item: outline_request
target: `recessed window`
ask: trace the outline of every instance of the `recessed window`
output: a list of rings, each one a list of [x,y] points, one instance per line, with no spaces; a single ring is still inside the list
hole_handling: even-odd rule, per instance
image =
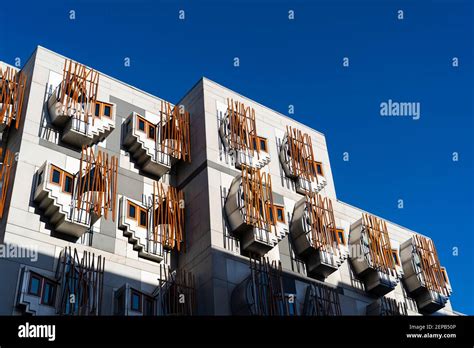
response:
[[[316,173],[319,175],[324,176],[322,167],[322,163],[320,162],[314,162],[315,170],[316,168]]]
[[[144,209],[140,208],[140,214],[139,225],[143,227],[147,227],[147,211]]]
[[[50,281],[45,279],[44,282],[42,294],[41,299],[41,303],[50,306],[54,306],[55,302],[56,288],[56,284]]]
[[[100,117],[100,111],[101,105],[98,103],[96,103],[95,106],[95,115],[96,117]]]
[[[145,296],[144,301],[144,315],[150,316],[154,315],[154,299],[147,296]]]
[[[31,273],[30,274],[29,285],[28,290],[28,294],[31,295],[36,296],[40,296],[42,279],[41,277],[35,274]]]
[[[400,265],[400,263],[397,250],[393,249],[392,250],[392,256],[393,260],[396,265]]]
[[[109,105],[104,105],[104,116],[109,117],[111,117],[111,106]]]
[[[51,182],[59,185],[61,182],[61,171],[53,167],[51,173]]]
[[[333,230],[333,238],[335,242],[339,244],[344,245],[346,244],[345,240],[344,231],[343,229],[335,229],[337,230]]]
[[[73,190],[73,179],[72,175],[65,173],[65,175],[63,189],[64,192],[72,194]]]
[[[132,290],[131,293],[131,310],[141,312],[142,310],[142,302],[141,304],[142,299],[142,295],[138,292],[134,290]]]
[[[441,269],[441,273],[445,282],[445,283],[449,283],[447,276],[446,270],[443,266]]]
[[[138,118],[138,129],[141,131],[145,132],[145,120],[141,118]]]
[[[261,151],[268,152],[267,145],[267,139],[262,137],[259,137],[260,149]]]
[[[148,138],[153,139],[154,141],[155,137],[155,126],[149,124],[148,127]]]
[[[136,205],[130,202],[128,202],[128,217],[134,219],[136,219]]]
[[[278,222],[286,223],[285,222],[285,218],[284,207],[280,206],[275,206],[276,216]]]

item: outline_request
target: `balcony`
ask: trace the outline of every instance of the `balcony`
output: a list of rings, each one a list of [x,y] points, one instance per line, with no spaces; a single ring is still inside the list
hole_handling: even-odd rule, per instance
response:
[[[402,244],[400,249],[401,261],[404,273],[404,280],[407,290],[416,301],[420,311],[424,313],[432,313],[444,307],[450,296],[452,291],[447,273],[445,268],[441,267],[433,241],[420,235],[414,235]]]
[[[290,228],[294,248],[297,255],[304,260],[307,266],[308,275],[319,279],[324,278],[336,271],[348,255],[348,250],[344,243],[345,237],[339,238],[335,231],[343,231],[336,228],[332,204],[330,198],[324,198],[318,194],[311,194],[306,196],[296,203],[294,209],[293,218]]]
[[[362,218],[351,225],[349,242],[350,258],[353,269],[355,273],[365,284],[366,291],[378,296],[382,296],[394,289],[399,282],[403,274],[401,267],[397,265],[393,255],[393,251],[385,222],[377,217],[367,214],[363,214]]]
[[[34,201],[52,226],[55,231],[77,238],[81,236],[90,229],[99,218],[103,216],[107,219],[111,212],[114,221],[118,162],[117,157],[110,158],[99,151],[96,159],[91,149],[84,149],[82,153],[80,169],[75,173],[67,171],[47,161],[38,169],[36,176],[36,186],[34,192]]]
[[[162,110],[159,117],[151,115],[147,118],[134,112],[129,116],[124,124],[124,131],[123,144],[130,154],[134,161],[136,166],[142,171],[157,177],[160,177],[169,172],[172,166],[180,160],[191,162],[190,152],[189,113],[185,112],[180,112],[179,108],[173,108],[167,103],[162,102]]]
[[[287,126],[287,131],[280,148],[279,156],[281,164],[286,176],[294,180],[297,192],[302,194],[311,193],[319,193],[327,184],[324,175],[321,162],[315,162],[314,157],[311,139],[309,135],[291,127]]]
[[[99,82],[99,73],[93,70],[87,68],[81,64],[66,60],[63,75],[63,80],[56,88],[48,100],[48,109],[52,124],[61,130],[61,140],[75,147],[88,146],[102,141],[112,132],[115,127],[115,104],[103,102],[97,100],[97,94]]]
[[[254,109],[247,107],[242,103],[228,99],[228,103],[227,107],[221,103],[217,104],[219,119],[219,135],[226,150],[234,159],[236,168],[241,169],[243,165],[256,169],[260,169],[270,162],[271,158],[268,152],[268,145],[266,139],[257,135],[256,128],[255,113]]]
[[[241,170],[241,174],[233,179],[225,204],[225,211],[231,232],[240,239],[242,250],[259,255],[263,255],[276,246],[281,239],[285,237],[288,232],[287,226],[285,222],[280,222],[274,205],[273,200],[270,175],[260,172],[260,170],[245,166]]]
[[[17,130],[20,122],[26,83],[26,75],[15,69],[10,67],[0,68],[0,134],[6,131],[13,124]]]

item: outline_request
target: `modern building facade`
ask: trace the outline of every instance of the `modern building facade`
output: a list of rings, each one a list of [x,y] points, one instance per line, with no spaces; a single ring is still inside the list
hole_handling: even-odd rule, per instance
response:
[[[447,273],[441,265],[431,239],[338,200],[324,135],[203,77],[174,105],[39,46],[20,71],[4,63],[0,64],[0,115],[2,146],[0,241],[8,252],[1,259],[0,314],[5,315],[178,315],[454,315],[449,300],[451,289]]]

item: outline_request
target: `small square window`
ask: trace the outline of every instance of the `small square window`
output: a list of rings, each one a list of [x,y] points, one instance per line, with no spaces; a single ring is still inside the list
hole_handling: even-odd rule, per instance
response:
[[[140,312],[142,311],[142,307],[141,298],[142,297],[140,293],[134,290],[132,290],[131,295],[131,310]]]
[[[28,294],[31,295],[36,296],[40,296],[42,279],[40,276],[30,273],[29,285],[28,290]]]
[[[146,227],[147,225],[147,211],[143,209],[140,209],[140,216],[139,225],[143,227]]]
[[[44,283],[41,300],[41,303],[50,306],[54,306],[55,302],[56,290],[56,284],[48,280],[45,280]]]
[[[145,121],[141,118],[139,118],[138,121],[138,128],[139,130],[144,132],[145,130]]]
[[[61,172],[58,170],[53,168],[51,178],[51,182],[56,184],[60,184],[61,180]]]
[[[64,192],[72,194],[73,190],[73,177],[69,175],[66,174],[65,177],[63,190]]]
[[[134,203],[128,202],[128,217],[134,219],[136,219],[136,207]]]
[[[148,128],[148,138],[153,139],[154,141],[155,137],[155,126],[151,125],[149,125]]]
[[[104,116],[109,117],[111,117],[111,106],[109,105],[104,105]]]

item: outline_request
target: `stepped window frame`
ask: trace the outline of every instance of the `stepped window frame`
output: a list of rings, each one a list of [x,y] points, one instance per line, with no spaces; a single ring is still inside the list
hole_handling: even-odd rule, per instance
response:
[[[98,101],[96,101],[95,104],[94,112],[94,116],[98,118],[103,117],[111,118],[112,116],[112,109],[113,105],[109,103]],[[108,112],[105,111],[108,110]]]

